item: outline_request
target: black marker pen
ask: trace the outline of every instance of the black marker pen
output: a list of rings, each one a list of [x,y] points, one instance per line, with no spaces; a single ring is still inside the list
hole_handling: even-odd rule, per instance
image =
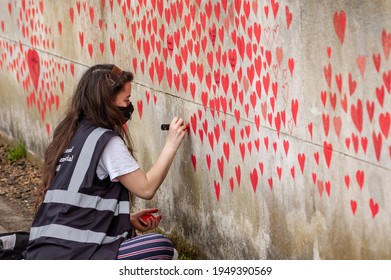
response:
[[[170,124],[162,124],[161,126],[161,130],[169,130],[169,128]]]

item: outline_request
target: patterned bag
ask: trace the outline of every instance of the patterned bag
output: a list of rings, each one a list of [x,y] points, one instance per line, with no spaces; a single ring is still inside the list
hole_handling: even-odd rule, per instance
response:
[[[20,260],[24,258],[22,254],[26,248],[28,244],[29,238],[29,232],[19,231],[18,232],[14,232],[0,233],[0,260]]]

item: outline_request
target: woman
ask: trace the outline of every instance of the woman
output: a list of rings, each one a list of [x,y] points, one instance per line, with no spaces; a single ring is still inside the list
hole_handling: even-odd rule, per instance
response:
[[[124,124],[130,119],[134,109],[130,100],[132,73],[123,71],[114,65],[97,65],[87,69],[78,84],[65,117],[55,130],[52,141],[46,150],[42,176],[43,188],[38,205],[38,209],[31,228],[29,244],[24,254],[26,259],[172,259],[174,250],[172,244],[167,238],[159,234],[151,234],[135,235],[135,229],[144,232],[157,227],[162,217],[158,215],[144,221],[141,217],[149,214],[156,213],[158,209],[147,209],[130,215],[129,192],[143,199],[152,199],[166,176],[174,157],[186,134],[186,128],[183,119],[175,117],[170,125],[166,143],[156,162],[145,174],[134,159],[129,136]]]

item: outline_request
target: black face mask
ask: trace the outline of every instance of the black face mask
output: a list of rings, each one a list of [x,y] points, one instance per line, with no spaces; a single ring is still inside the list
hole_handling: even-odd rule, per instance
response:
[[[121,111],[122,115],[126,120],[127,122],[131,117],[132,113],[134,112],[134,108],[132,103],[131,104],[131,101],[127,107],[123,107],[117,106],[117,108]]]

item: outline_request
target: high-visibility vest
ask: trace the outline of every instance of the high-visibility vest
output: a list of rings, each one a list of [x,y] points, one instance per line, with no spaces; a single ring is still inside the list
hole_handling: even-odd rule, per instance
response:
[[[130,223],[130,203],[128,190],[119,182],[112,182],[108,177],[104,180],[99,180],[96,174],[96,169],[103,151],[110,138],[117,135],[114,131],[98,127],[89,121],[83,120],[80,124],[68,147],[59,161],[56,169],[56,173],[52,183],[45,196],[44,201],[34,218],[30,232],[29,246],[24,253],[25,259],[115,259],[121,242],[126,238],[132,229]]]

